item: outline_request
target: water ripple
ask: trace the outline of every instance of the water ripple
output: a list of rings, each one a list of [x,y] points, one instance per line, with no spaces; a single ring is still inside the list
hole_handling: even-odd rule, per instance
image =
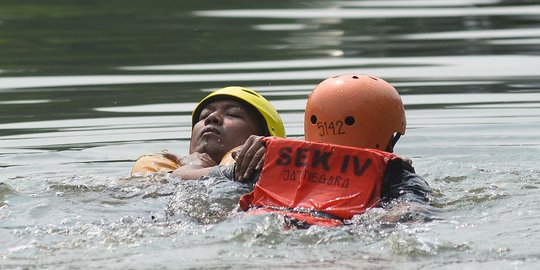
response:
[[[231,10],[214,10],[196,11],[192,13],[196,16],[230,18],[252,18],[297,19],[325,19],[336,18],[340,19],[395,18],[416,18],[439,17],[456,17],[479,16],[501,16],[524,15],[536,15],[540,14],[540,5],[527,5],[525,6],[510,6],[488,7],[439,8],[431,8],[397,9],[388,8],[380,9],[372,8],[352,9],[354,8],[343,9],[338,6],[334,6],[334,8],[318,9],[253,9]]]
[[[326,68],[321,70],[310,70],[288,71],[236,73],[212,73],[213,82],[234,81],[238,82],[255,81],[313,80],[314,84],[324,78],[340,74],[351,74],[361,72],[367,68],[361,66],[369,63],[369,74],[375,74],[389,81],[419,79],[426,81],[432,80],[436,81],[453,79],[464,80],[497,80],[513,78],[517,79],[536,78],[540,75],[540,56],[522,56],[499,55],[495,56],[450,56],[428,57],[400,57],[392,58],[336,60],[332,62],[328,59],[279,61],[274,62],[276,68],[289,69],[295,66],[302,67],[308,65],[312,68],[317,66]],[[191,75],[97,75],[75,76],[0,77],[0,89],[8,89],[69,86],[157,83],[208,82],[208,74],[193,74]],[[257,61],[230,65],[236,67],[255,65],[261,65]],[[338,69],[329,69],[333,66],[343,66]],[[353,62],[357,66],[353,68],[349,67]]]

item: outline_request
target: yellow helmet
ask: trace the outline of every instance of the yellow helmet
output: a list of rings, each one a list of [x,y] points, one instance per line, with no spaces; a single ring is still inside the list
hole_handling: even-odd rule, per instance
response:
[[[305,131],[305,140],[310,141],[331,143],[349,146],[376,149],[391,152],[400,135],[404,135],[406,128],[406,120],[404,106],[399,94],[394,87],[382,79],[371,76],[350,74],[352,75],[342,75],[329,78],[317,85],[310,95],[306,106],[304,127]]]
[[[198,119],[202,110],[207,104],[216,100],[231,98],[250,105],[258,111],[266,123],[267,136],[268,135],[286,138],[284,125],[277,111],[268,100],[253,90],[247,88],[235,86],[229,86],[218,90],[211,93],[201,100],[200,102],[193,111],[192,116],[192,126],[194,126]]]

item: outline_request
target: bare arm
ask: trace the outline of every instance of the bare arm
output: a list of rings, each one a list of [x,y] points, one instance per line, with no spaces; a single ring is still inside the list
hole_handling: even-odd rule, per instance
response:
[[[199,179],[204,176],[207,176],[212,168],[217,165],[210,156],[205,153],[200,153],[196,152],[189,155],[181,159],[182,166],[172,172],[170,176],[177,177],[183,179]]]
[[[264,163],[264,158],[266,149],[264,144],[261,140],[263,136],[251,135],[246,141],[239,151],[231,153],[236,161],[235,172],[235,179],[241,182],[245,182],[249,180],[253,173],[261,170]],[[182,166],[172,172],[171,176],[186,179],[198,179],[204,176],[208,176],[210,171],[213,167],[218,165],[205,153],[193,153],[186,157],[179,160]]]

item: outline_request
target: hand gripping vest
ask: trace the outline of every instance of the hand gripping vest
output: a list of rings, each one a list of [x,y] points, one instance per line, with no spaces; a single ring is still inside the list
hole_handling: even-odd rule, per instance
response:
[[[382,181],[388,162],[399,157],[390,153],[377,150],[295,140],[275,138],[265,138],[267,151],[262,172],[253,192],[243,195],[240,201],[241,208],[245,211],[252,209],[249,213],[277,212],[294,218],[306,223],[327,226],[334,226],[342,224],[341,220],[351,218],[355,215],[364,213],[366,209],[378,205],[381,194]]]

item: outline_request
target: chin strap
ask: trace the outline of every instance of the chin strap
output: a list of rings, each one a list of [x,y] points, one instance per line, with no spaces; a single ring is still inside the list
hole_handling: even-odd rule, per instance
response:
[[[389,152],[393,152],[393,150],[394,147],[401,136],[401,134],[399,133],[394,133],[396,134],[392,137],[391,142],[391,149],[392,151]]]
[[[401,134],[399,133],[397,133],[393,136],[392,141],[392,146],[396,146],[395,145],[401,136]]]

